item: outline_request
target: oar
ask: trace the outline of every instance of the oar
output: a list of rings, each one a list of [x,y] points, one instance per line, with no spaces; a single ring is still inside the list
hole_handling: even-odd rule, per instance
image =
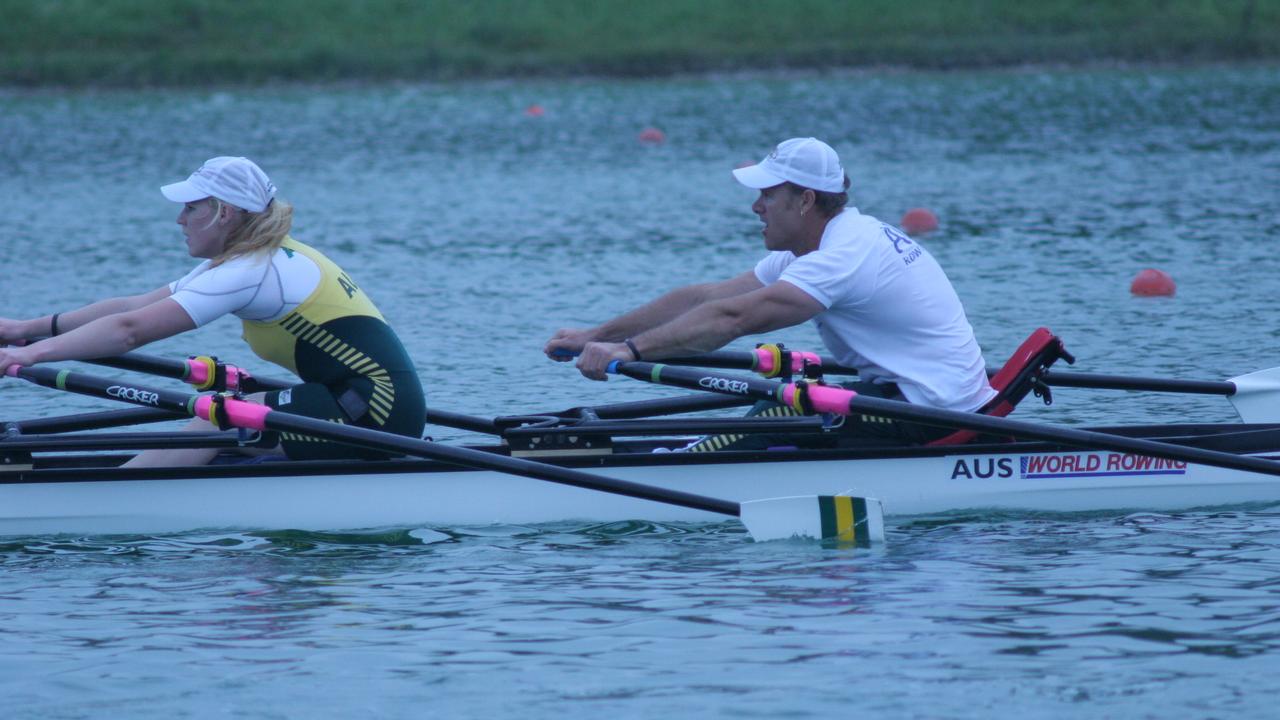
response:
[[[230,448],[239,446],[240,441],[235,432],[217,432],[203,433],[180,431],[164,432],[40,434],[0,436],[0,454],[8,452],[42,452],[103,451],[133,449],[205,448]]]
[[[859,370],[841,364],[833,358],[806,351],[787,350],[782,344],[762,344],[750,351],[719,350],[697,355],[662,358],[662,364],[711,368],[748,370],[769,377],[776,377],[783,374],[834,374],[857,375]],[[554,356],[568,359],[578,355],[566,350],[555,350]]]
[[[84,360],[92,364],[182,380],[201,390],[229,390],[250,393],[284,389],[295,384],[285,380],[270,378],[258,378],[242,368],[218,362],[213,356],[194,356],[181,360],[177,360],[135,352],[131,352],[119,356]]]
[[[840,364],[833,358],[812,352],[789,350],[778,344],[763,344],[750,351],[716,351],[693,356],[682,356],[662,359],[663,364],[728,369],[741,369],[756,372],[766,377],[777,377],[784,374],[813,375],[829,374],[858,375],[858,369]]]
[[[140,372],[185,381],[200,389],[239,389],[245,393],[285,389],[295,384],[287,380],[253,375],[237,366],[223,364],[208,356],[196,356],[178,360],[135,352],[119,356],[85,361],[103,366]],[[601,419],[624,419],[728,408],[751,402],[700,394],[675,398],[663,398],[587,408],[575,408],[557,413],[539,413],[563,417],[577,417],[586,409]],[[501,435],[506,426],[487,418],[428,407],[425,419],[428,423],[486,434]],[[166,418],[140,415],[140,422]],[[40,430],[44,432],[56,432],[60,430]]]
[[[1049,386],[1215,395],[1226,396],[1245,423],[1272,423],[1280,421],[1280,368],[1272,368],[1221,381],[1191,380],[1047,370],[1040,376],[1040,380]],[[777,377],[789,354],[791,373],[805,375],[806,367],[821,374],[857,375],[857,370],[840,364],[831,358],[804,351],[781,350],[779,346],[764,345],[749,352],[718,351],[701,355],[663,359],[662,364],[714,368],[751,370],[767,377]],[[995,375],[996,369],[988,369],[988,375]]]
[[[1077,448],[1108,450],[1280,476],[1280,462],[1137,438],[1132,438],[1091,431],[976,414],[951,411],[903,402],[863,396],[842,388],[806,383],[783,383],[749,377],[739,377],[650,363],[616,361],[609,366],[609,372],[651,382],[745,396],[780,403],[803,412],[827,412],[845,415],[858,413],[930,425],[1054,442]]]
[[[1080,388],[1218,395],[1226,396],[1245,423],[1270,423],[1280,421],[1280,368],[1271,368],[1221,381],[1186,380],[1071,372],[1046,371],[1041,378],[1047,385]]]
[[[767,499],[738,503],[465,448],[457,447],[282,412],[257,404],[217,395],[195,395],[120,383],[109,379],[62,370],[13,365],[5,373],[39,385],[87,395],[180,412],[212,421],[216,426],[289,432],[389,453],[429,458],[464,467],[500,472],[741,518],[755,540],[783,539],[797,536],[839,539],[865,545],[883,541],[883,519],[879,501],[839,496],[812,496]]]
[[[753,404],[751,399],[718,396],[703,393],[667,398],[658,398],[605,405],[573,408],[564,411],[540,414],[565,418],[577,418],[589,414],[597,418],[618,420],[639,418],[723,409]]]
[[[241,368],[221,363],[209,356],[193,356],[181,361],[135,352],[115,357],[94,359],[84,362],[186,381],[200,390],[237,390],[248,393],[287,389],[297,383],[284,379],[256,376]],[[425,419],[428,423],[488,434],[501,434],[501,430],[490,419],[448,411],[428,408]]]
[[[0,423],[1,430],[23,434],[48,434],[100,429],[165,421],[189,417],[184,413],[177,413],[155,408],[146,408],[138,407],[52,417],[13,421]]]

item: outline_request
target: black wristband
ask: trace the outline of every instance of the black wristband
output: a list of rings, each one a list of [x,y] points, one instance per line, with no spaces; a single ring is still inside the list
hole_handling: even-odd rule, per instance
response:
[[[51,336],[58,336],[58,318],[61,313],[54,313],[51,317]]]
[[[633,341],[629,337],[623,341],[628,348],[632,354],[635,361],[641,361],[642,357]]]

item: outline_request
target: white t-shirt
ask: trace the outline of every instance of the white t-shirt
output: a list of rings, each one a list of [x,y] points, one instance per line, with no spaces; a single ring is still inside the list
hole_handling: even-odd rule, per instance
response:
[[[897,383],[907,401],[966,413],[978,409],[995,395],[986,377],[985,362],[957,294],[935,258],[901,231],[849,206],[828,223],[818,249],[799,258],[789,251],[773,251],[756,265],[755,276],[766,286],[782,280],[795,286],[828,308],[813,318],[821,337],[837,361],[858,369],[862,380]]]
[[[234,258],[216,267],[211,267],[211,261],[206,260],[181,279],[168,285],[173,299],[181,305],[198,328],[230,312],[242,320],[265,322],[274,321],[293,311],[315,291],[322,279],[321,268],[302,253],[285,251],[282,247],[268,255],[260,252]]]

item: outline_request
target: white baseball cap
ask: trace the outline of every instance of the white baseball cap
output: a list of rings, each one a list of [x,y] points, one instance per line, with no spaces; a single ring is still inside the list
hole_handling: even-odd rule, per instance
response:
[[[221,156],[210,159],[186,180],[160,187],[165,198],[175,202],[186,203],[213,197],[245,210],[253,212],[262,212],[276,195],[276,188],[267,176],[256,164],[244,157]]]
[[[739,182],[748,187],[756,189],[768,188],[787,182],[791,182],[802,187],[824,192],[843,192],[845,174],[837,154],[829,145],[815,138],[793,138],[782,142],[760,163],[734,170],[733,174]]]

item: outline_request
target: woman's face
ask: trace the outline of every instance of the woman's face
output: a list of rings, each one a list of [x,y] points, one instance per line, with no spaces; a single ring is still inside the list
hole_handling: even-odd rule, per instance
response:
[[[177,218],[177,223],[181,226],[186,237],[189,253],[193,257],[208,259],[213,258],[221,254],[225,246],[225,242],[232,229],[230,218],[235,209],[210,197],[206,199],[185,203]]]

